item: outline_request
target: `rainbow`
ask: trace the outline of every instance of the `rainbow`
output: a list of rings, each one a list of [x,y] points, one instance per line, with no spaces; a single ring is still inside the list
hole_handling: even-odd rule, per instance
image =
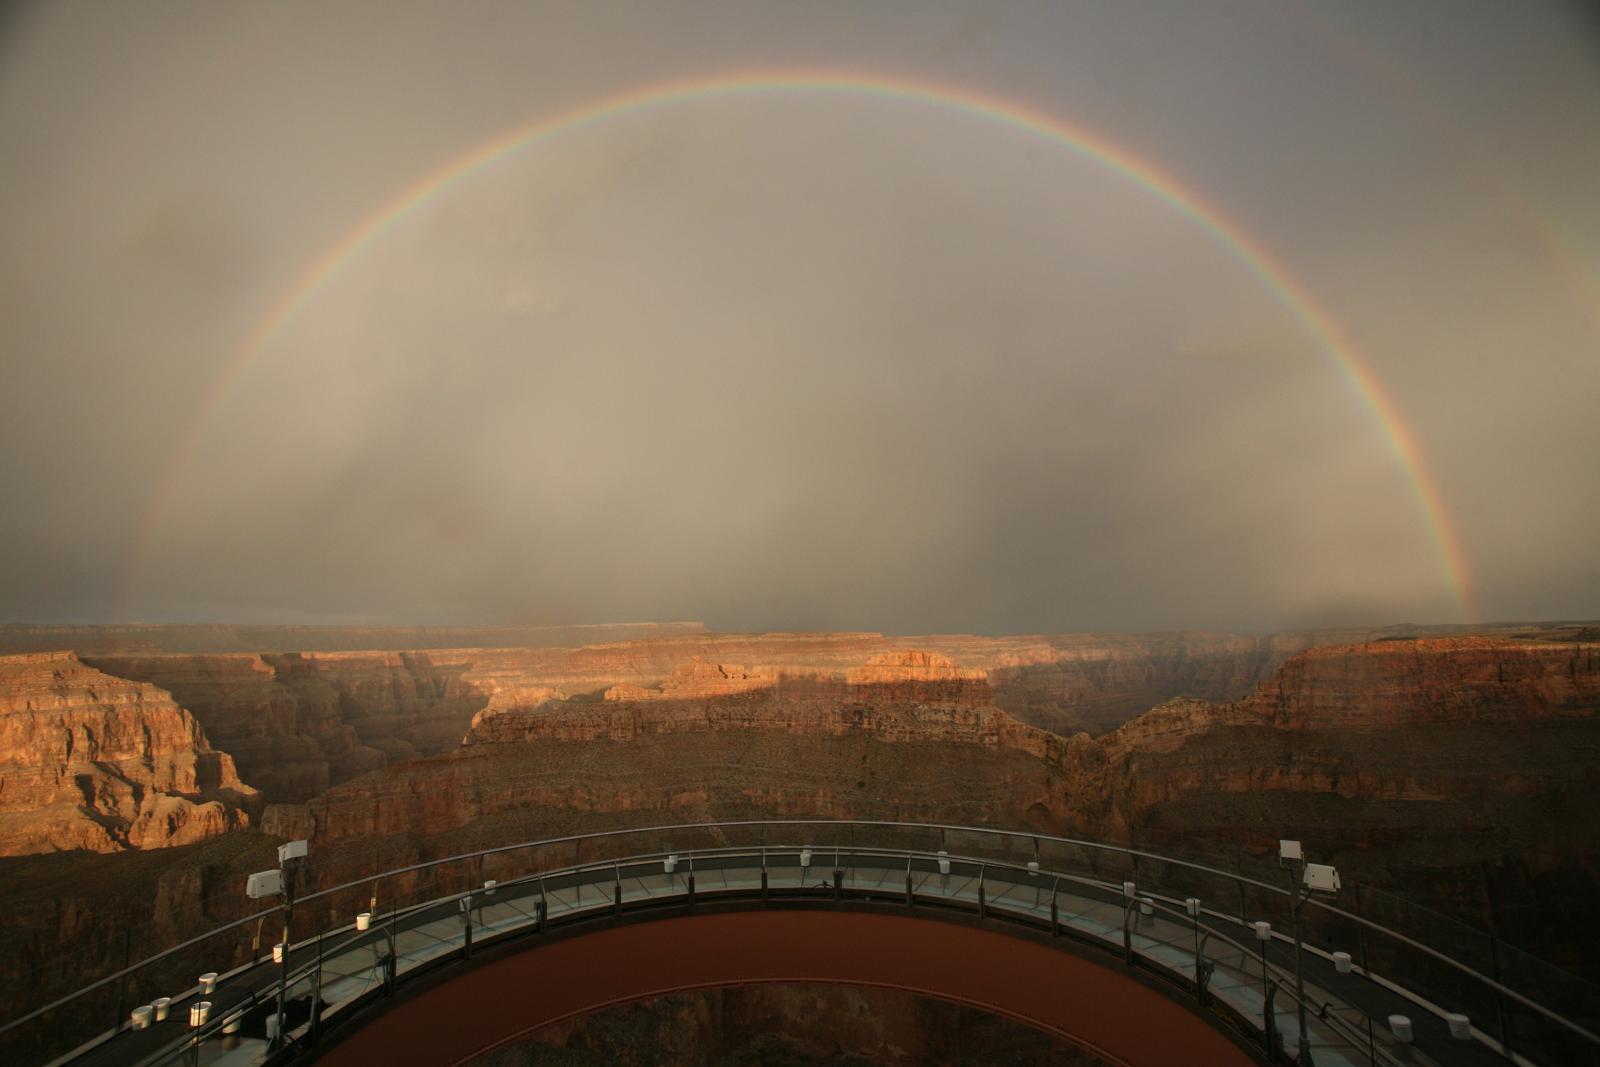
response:
[[[477,171],[527,147],[619,115],[726,95],[801,92],[850,95],[930,105],[1004,125],[1058,144],[1137,184],[1211,233],[1285,305],[1336,362],[1349,385],[1372,414],[1412,485],[1446,577],[1464,620],[1472,620],[1469,566],[1437,485],[1430,476],[1417,441],[1370,364],[1311,293],[1257,240],[1176,178],[1095,133],[1029,107],[977,91],[896,77],[817,71],[735,73],[666,82],[609,96],[505,131],[412,182],[366,216],[310,263],[240,342],[204,392],[161,473],[135,538],[123,592],[123,614],[127,614],[179,481],[224,398],[266,345],[353,257],[390,228]]]

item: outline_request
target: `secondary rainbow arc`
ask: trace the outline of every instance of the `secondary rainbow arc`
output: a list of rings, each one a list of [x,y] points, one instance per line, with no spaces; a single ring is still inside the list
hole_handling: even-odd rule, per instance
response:
[[[1095,133],[1029,107],[965,87],[958,88],[897,77],[826,71],[759,71],[671,81],[620,93],[511,128],[415,180],[358,222],[316,258],[298,276],[239,343],[207,388],[163,469],[137,533],[123,591],[124,615],[132,602],[180,478],[228,392],[269,341],[351,258],[394,224],[480,168],[538,142],[620,114],[724,94],[798,92],[852,94],[929,104],[999,123],[1048,139],[1134,182],[1210,232],[1284,304],[1336,362],[1348,384],[1372,414],[1411,483],[1445,577],[1464,619],[1473,619],[1469,563],[1437,485],[1429,472],[1418,442],[1371,364],[1308,289],[1262,244],[1220,210],[1147,161]]]

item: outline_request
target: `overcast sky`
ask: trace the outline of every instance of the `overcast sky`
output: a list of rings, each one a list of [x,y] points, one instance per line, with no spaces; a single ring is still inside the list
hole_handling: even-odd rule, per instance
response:
[[[1320,339],[1215,234],[1149,190],[1049,139],[948,107],[859,93],[730,93],[625,113],[531,145],[465,177],[363,246],[272,335],[194,430],[216,376],[312,263],[398,191],[511,128],[651,84],[755,70],[818,68],[974,90],[1089,130],[1173,177],[1272,252],[1364,352],[1408,424],[1466,554],[1473,611],[1482,619],[1600,617],[1600,24],[1585,5],[1535,2],[809,3],[49,3],[10,5],[0,35],[0,620],[493,623],[697,618],[716,628],[1009,632],[1459,621],[1463,613],[1411,476]]]

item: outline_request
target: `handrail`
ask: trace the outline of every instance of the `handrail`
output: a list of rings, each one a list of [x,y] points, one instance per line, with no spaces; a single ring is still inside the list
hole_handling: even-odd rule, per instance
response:
[[[1281,897],[1291,897],[1289,889],[1242,874],[1136,848],[1028,831],[950,824],[883,820],[790,818],[665,824],[654,826],[602,830],[503,845],[439,858],[372,874],[298,897],[300,905],[382,880],[464,861],[528,849],[631,836],[755,827],[865,827],[899,830],[953,832],[1064,845],[1173,865],[1264,890]],[[1600,1035],[1447,954],[1363,917],[1314,899],[1306,903],[1381,934],[1452,967],[1490,989],[1598,1046]],[[280,909],[270,908],[221,925],[106,976],[0,1026],[1,1035],[108,984],[135,973],[156,962],[234,928],[271,916]],[[575,865],[573,869],[583,869],[590,865]]]

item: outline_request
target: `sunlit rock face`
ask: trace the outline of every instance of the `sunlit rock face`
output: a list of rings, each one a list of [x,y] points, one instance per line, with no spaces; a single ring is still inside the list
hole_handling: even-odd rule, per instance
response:
[[[213,750],[198,722],[158,687],[113,677],[86,666],[71,652],[0,657],[0,856],[74,849],[101,851],[150,848],[189,843],[249,825],[257,793],[239,780],[229,754]]]

